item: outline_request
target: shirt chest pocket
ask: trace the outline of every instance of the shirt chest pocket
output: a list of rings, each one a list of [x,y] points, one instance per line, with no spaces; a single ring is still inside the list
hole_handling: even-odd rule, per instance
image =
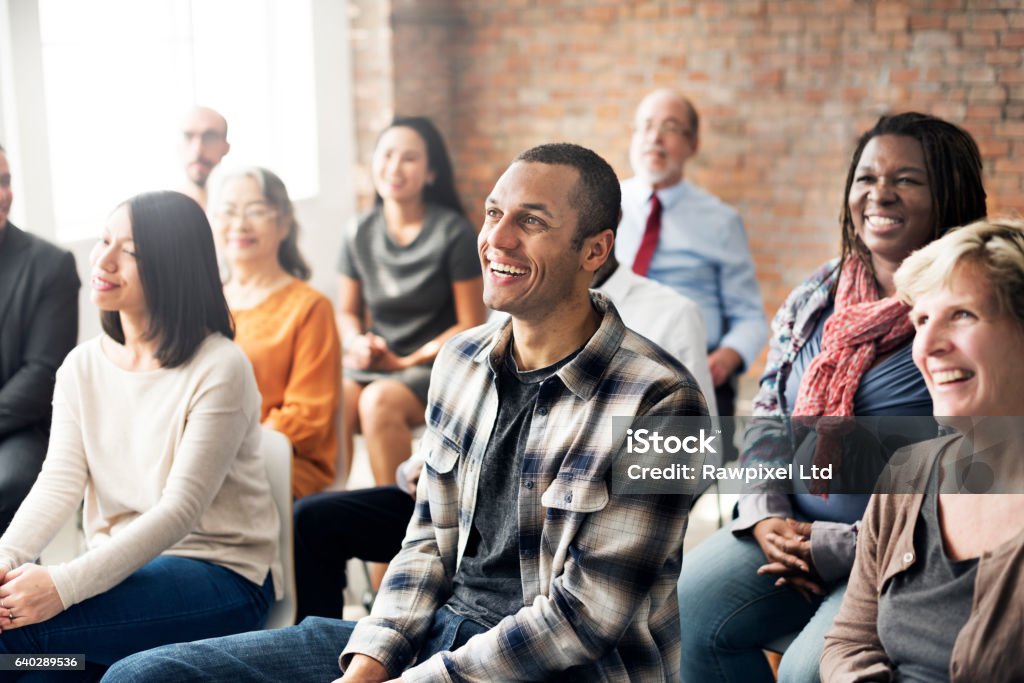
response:
[[[541,502],[547,508],[570,513],[591,513],[599,511],[607,505],[609,498],[606,482],[602,480],[587,480],[556,478],[542,495]]]
[[[425,452],[424,461],[431,470],[437,474],[444,475],[452,473],[459,459],[461,451],[453,442],[443,436],[439,436],[430,443]]]

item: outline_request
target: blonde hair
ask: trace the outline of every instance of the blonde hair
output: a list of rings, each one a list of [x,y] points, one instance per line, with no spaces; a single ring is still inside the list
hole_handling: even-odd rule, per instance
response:
[[[1011,315],[1020,326],[1024,328],[1024,220],[1003,218],[991,220],[985,219],[951,230],[944,236],[908,256],[893,276],[898,297],[910,306],[925,293],[935,291],[949,285],[961,267],[970,266],[985,277],[991,286],[998,313]]]

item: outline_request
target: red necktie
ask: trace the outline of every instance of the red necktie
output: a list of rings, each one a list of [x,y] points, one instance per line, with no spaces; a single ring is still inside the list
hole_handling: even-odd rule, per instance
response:
[[[646,227],[632,267],[633,271],[642,276],[646,276],[652,259],[659,240],[661,225],[661,216],[662,206],[656,194],[652,193],[650,200],[650,211],[646,223]]]

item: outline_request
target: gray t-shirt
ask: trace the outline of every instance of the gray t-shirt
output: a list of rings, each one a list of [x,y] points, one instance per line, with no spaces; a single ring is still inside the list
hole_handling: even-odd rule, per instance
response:
[[[409,245],[398,245],[388,235],[382,209],[378,206],[360,218],[353,230],[347,231],[338,260],[338,273],[360,281],[363,299],[371,317],[371,331],[385,339],[392,350],[400,356],[409,355],[457,322],[451,283],[481,277],[475,231],[464,216],[445,207],[427,204],[421,232]]]
[[[453,593],[447,605],[456,612],[492,629],[505,616],[516,613],[523,605],[519,539],[518,492],[533,409],[542,383],[575,357],[578,351],[550,366],[533,371],[519,372],[512,357],[510,344],[498,378],[499,410],[482,462],[472,529],[462,561],[453,580]]]
[[[878,636],[897,673],[898,680],[909,682],[928,682],[948,680],[953,643],[970,616],[978,564],[977,558],[957,561],[949,558],[945,552],[938,512],[938,475],[939,459],[933,469],[914,531],[914,546],[918,561],[906,571],[893,577],[879,598],[877,624]]]

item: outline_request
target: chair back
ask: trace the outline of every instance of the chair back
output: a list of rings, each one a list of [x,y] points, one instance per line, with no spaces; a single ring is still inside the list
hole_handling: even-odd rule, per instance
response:
[[[294,566],[293,531],[292,474],[292,446],[286,436],[268,427],[262,427],[262,436],[260,450],[266,469],[273,499],[279,515],[279,553],[282,570],[283,588],[284,595],[271,606],[264,629],[280,628],[294,625],[297,607]]]

